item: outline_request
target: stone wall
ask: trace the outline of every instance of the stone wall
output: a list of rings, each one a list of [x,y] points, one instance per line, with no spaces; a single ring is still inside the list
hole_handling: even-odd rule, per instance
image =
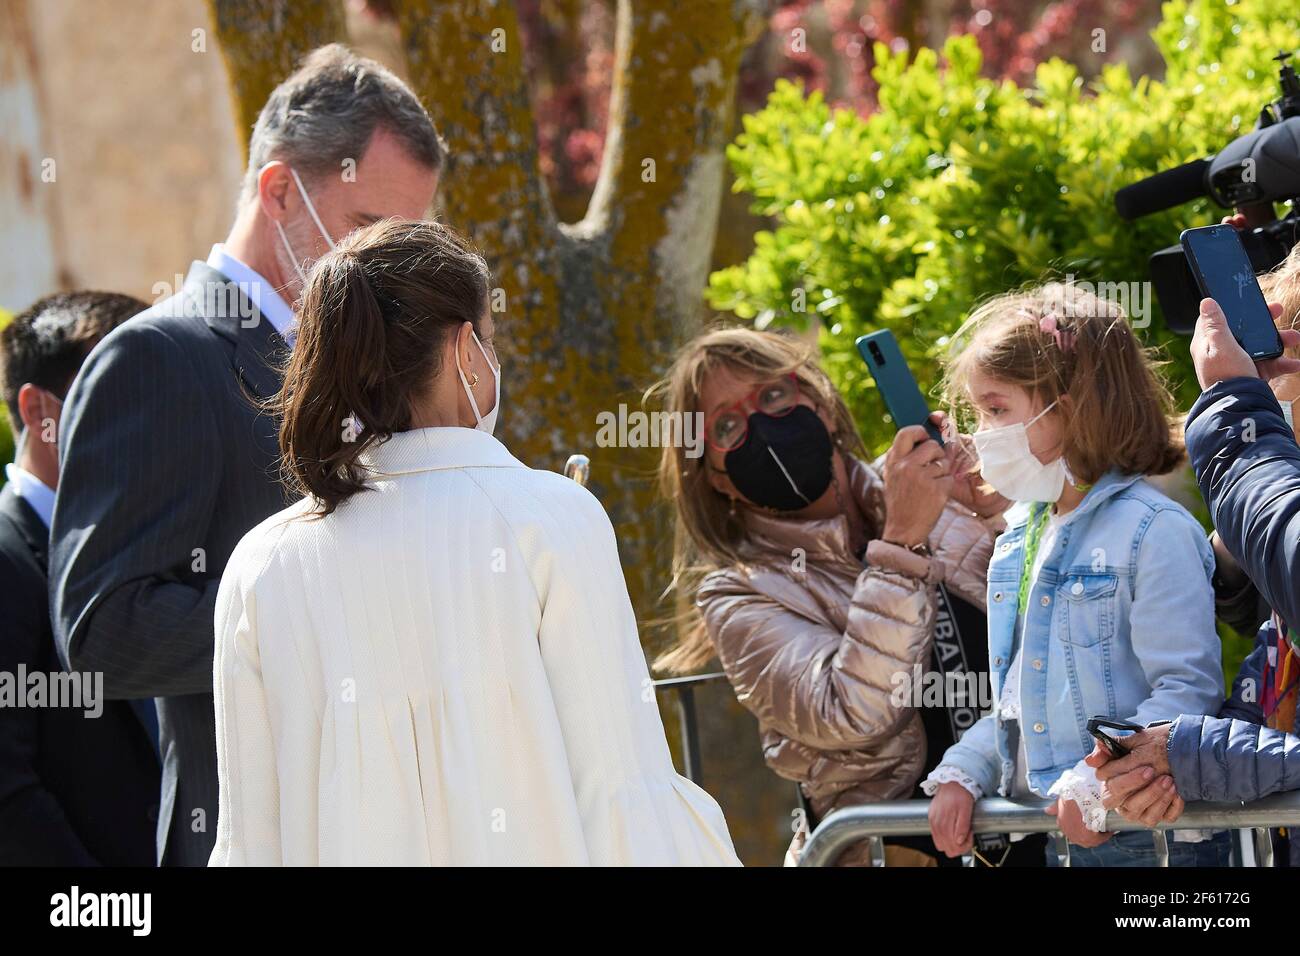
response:
[[[233,217],[233,201],[241,167],[222,61],[212,41],[203,0],[169,0],[165,3],[82,0],[26,0],[31,37],[31,56],[40,97],[43,141],[34,181],[47,193],[55,267],[46,283],[63,288],[98,288],[127,292],[152,302],[159,282],[170,288],[194,258],[205,258],[211,244],[224,236]],[[16,310],[50,289],[0,287],[0,306]],[[8,222],[0,225],[2,255],[29,242],[27,229]],[[53,159],[55,181],[41,183],[39,159]]]

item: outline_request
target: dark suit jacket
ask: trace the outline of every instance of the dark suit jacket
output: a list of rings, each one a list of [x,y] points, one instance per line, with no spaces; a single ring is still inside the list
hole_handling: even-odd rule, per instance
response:
[[[108,697],[157,697],[163,761],[162,807],[157,836],[160,859],[168,865],[205,865],[214,843],[218,797],[212,681],[215,598],[221,574],[234,546],[249,529],[288,503],[278,472],[278,424],[255,403],[276,393],[282,380],[276,369],[288,352],[285,343],[224,275],[195,261],[180,292],[106,335],[84,363],[64,405],[60,436],[61,472],[51,537],[51,581],[55,631],[61,654],[77,669],[103,670]]]
[[[155,861],[154,834],[158,813],[160,771],[152,741],[130,703],[109,700],[98,717],[87,716],[86,708],[0,706],[0,865],[86,866],[90,865],[153,866]],[[8,486],[0,490],[0,671],[16,676],[21,664],[29,674],[54,675],[61,670],[50,621],[46,583],[47,529],[35,511]]]

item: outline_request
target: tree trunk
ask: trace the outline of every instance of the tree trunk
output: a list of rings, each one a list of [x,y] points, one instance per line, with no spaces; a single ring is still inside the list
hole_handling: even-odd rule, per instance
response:
[[[207,0],[212,21],[229,77],[240,141],[245,148],[259,113],[275,86],[290,75],[303,55],[320,46],[345,39],[344,17],[339,0]]]

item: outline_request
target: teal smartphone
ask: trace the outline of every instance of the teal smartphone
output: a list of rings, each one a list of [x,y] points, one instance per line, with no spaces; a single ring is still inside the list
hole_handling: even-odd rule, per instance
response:
[[[922,425],[933,439],[944,445],[941,429],[930,420],[930,409],[910,368],[905,361],[892,331],[886,329],[859,337],[856,341],[858,351],[866,363],[896,427],[900,429],[912,425]]]

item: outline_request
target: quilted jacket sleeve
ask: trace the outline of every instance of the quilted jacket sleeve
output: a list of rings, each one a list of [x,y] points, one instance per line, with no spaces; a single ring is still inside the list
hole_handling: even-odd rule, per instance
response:
[[[1170,767],[1179,795],[1185,800],[1252,801],[1273,793],[1300,788],[1300,737],[1245,721],[1228,718],[1182,715],[1173,724],[1168,745]]]
[[[1215,527],[1225,547],[1258,588],[1266,601],[1286,621],[1300,621],[1300,550],[1295,543],[1300,537],[1300,448],[1266,382],[1250,378],[1234,378],[1217,383],[1203,393],[1189,412],[1186,428],[1187,449]]]

